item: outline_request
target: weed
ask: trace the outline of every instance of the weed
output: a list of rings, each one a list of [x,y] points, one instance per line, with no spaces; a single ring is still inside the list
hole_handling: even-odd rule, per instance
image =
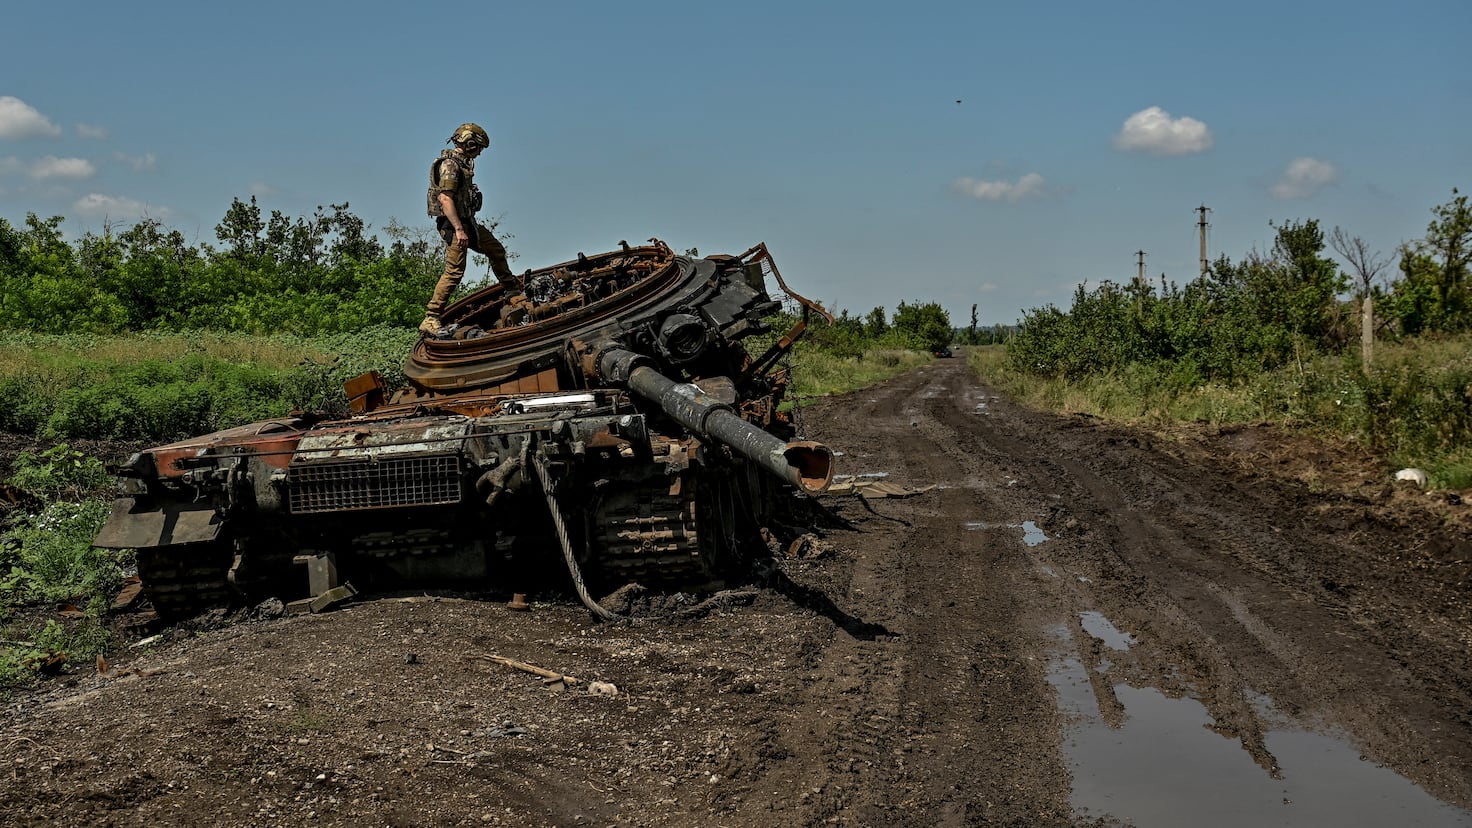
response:
[[[32,685],[43,671],[58,671],[66,666],[86,664],[104,651],[111,642],[111,634],[94,618],[88,617],[72,622],[48,621],[42,626],[30,629],[17,625],[7,630],[3,645],[0,649],[0,692]]]
[[[78,500],[87,494],[108,487],[112,480],[99,460],[71,448],[64,442],[40,453],[22,452],[15,461],[15,473],[8,481],[11,485],[43,498],[52,499]]]
[[[23,517],[0,543],[0,564],[8,564],[9,571],[0,582],[0,598],[11,604],[75,599],[105,594],[115,589],[123,578],[120,557],[111,551],[93,548],[91,543],[107,517],[110,505],[107,501],[93,500],[80,502],[55,502],[48,505],[37,515]]]
[[[297,708],[292,717],[278,724],[282,733],[297,734],[320,731],[329,728],[331,724],[331,717],[305,706]]]

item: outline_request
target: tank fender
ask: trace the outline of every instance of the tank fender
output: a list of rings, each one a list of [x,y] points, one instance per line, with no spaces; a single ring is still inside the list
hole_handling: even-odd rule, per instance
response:
[[[116,549],[157,547],[213,541],[219,536],[223,522],[215,507],[208,502],[198,503],[165,502],[154,508],[140,508],[135,498],[119,498],[114,501],[111,514],[93,543],[95,547]]]

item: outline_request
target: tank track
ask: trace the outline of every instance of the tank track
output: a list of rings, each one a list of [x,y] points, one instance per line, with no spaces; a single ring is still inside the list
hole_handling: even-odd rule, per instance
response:
[[[612,586],[633,582],[649,585],[667,583],[697,583],[709,579],[711,570],[704,557],[697,517],[696,489],[694,475],[687,472],[679,476],[652,478],[635,485],[616,489],[603,496],[593,511],[589,528],[593,558],[598,564],[600,577]]]
[[[226,580],[232,557],[228,544],[217,541],[208,543],[176,545],[139,549],[137,553],[138,573],[144,585],[144,592],[161,618],[180,619],[191,617],[211,608],[227,605],[237,596]]]

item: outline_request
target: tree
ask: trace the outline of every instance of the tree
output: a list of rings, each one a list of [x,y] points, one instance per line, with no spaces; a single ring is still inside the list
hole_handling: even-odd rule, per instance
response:
[[[1359,236],[1351,236],[1341,228],[1336,226],[1330,235],[1329,242],[1332,248],[1344,259],[1357,282],[1356,297],[1362,299],[1370,295],[1373,284],[1391,261],[1378,251],[1371,251],[1367,242]]]
[[[1335,348],[1343,343],[1343,332],[1339,326],[1337,296],[1348,288],[1348,282],[1333,260],[1323,256],[1324,237],[1316,219],[1272,224],[1277,232],[1272,253],[1266,257],[1254,251],[1236,268],[1222,268],[1221,276],[1227,291],[1242,290],[1260,324],[1282,328],[1292,336],[1294,353],[1300,355],[1304,346]]]
[[[949,345],[952,337],[952,329],[948,314],[938,303],[910,304],[901,301],[894,315],[892,326],[893,331],[905,339],[910,346],[930,351],[938,350]]]
[[[1391,286],[1390,310],[1400,322],[1403,334],[1413,335],[1431,331],[1451,332],[1472,329],[1472,288],[1468,279],[1469,264],[1472,260],[1472,208],[1466,196],[1453,187],[1453,199],[1432,209],[1434,219],[1428,226],[1426,238],[1401,245],[1399,266],[1403,277]]]
[[[1447,203],[1433,208],[1434,220],[1430,223],[1424,245],[1439,257],[1441,274],[1438,285],[1442,302],[1446,305],[1450,298],[1465,290],[1469,263],[1472,258],[1472,210],[1467,197],[1453,188],[1453,199]]]
[[[1368,244],[1359,236],[1350,236],[1341,228],[1336,226],[1330,235],[1330,244],[1348,264],[1358,283],[1356,292],[1361,320],[1361,361],[1363,370],[1368,373],[1372,363],[1374,332],[1374,306],[1373,283],[1390,262],[1378,251],[1371,251]]]
[[[226,245],[229,254],[242,259],[255,259],[264,252],[264,244],[261,235],[266,229],[256,197],[252,196],[248,204],[235,198],[223,219],[215,228],[216,237]]]
[[[867,315],[865,321],[865,331],[870,338],[877,339],[885,334],[889,329],[885,311],[883,307],[874,307]]]

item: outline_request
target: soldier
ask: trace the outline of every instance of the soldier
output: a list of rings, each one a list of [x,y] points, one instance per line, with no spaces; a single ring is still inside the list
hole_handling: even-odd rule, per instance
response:
[[[442,328],[440,314],[449,297],[464,276],[468,249],[488,256],[494,274],[501,283],[512,283],[516,281],[508,263],[505,248],[486,226],[475,221],[474,215],[482,205],[482,193],[473,181],[475,159],[490,143],[486,131],[475,123],[465,123],[456,129],[447,143],[455,145],[450,149],[444,150],[431,166],[427,204],[429,215],[435,218],[437,228],[446,245],[446,266],[427,305],[425,318],[419,327],[421,334],[434,337]]]

